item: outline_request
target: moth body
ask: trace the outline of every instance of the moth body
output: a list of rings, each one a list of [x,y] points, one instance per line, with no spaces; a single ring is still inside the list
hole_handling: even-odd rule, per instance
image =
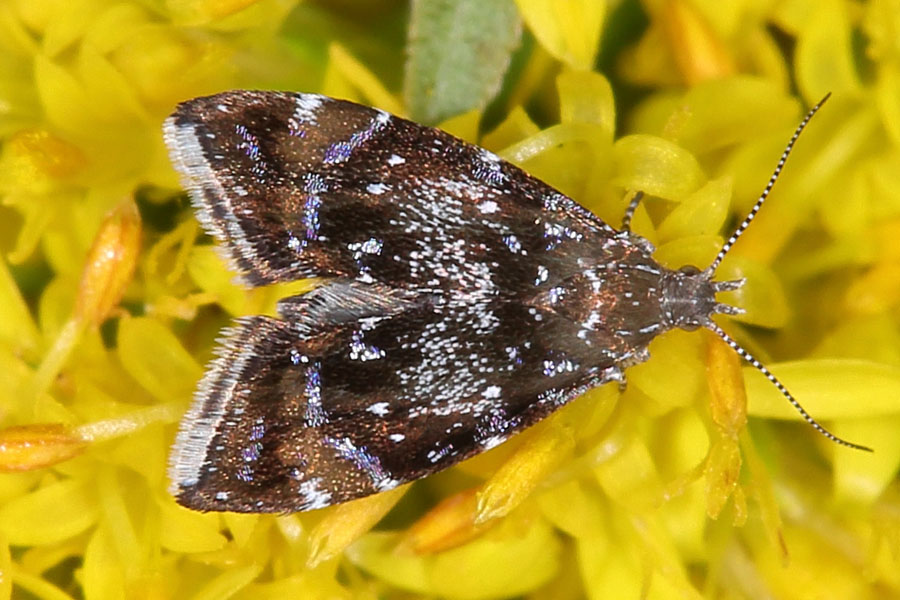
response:
[[[165,139],[204,228],[220,241],[225,256],[252,287],[316,276],[322,283],[311,292],[281,300],[277,317],[242,317],[226,332],[180,427],[170,462],[171,491],[183,505],[200,510],[287,512],[319,508],[382,491],[439,471],[500,443],[543,418],[589,388],[611,381],[623,382],[626,367],[648,359],[648,343],[667,329],[709,327],[764,371],[711,320],[715,313],[737,314],[738,310],[715,301],[717,292],[736,289],[742,282],[714,282],[715,269],[741,228],[709,269],[666,269],[653,260],[651,244],[628,229],[634,202],[621,229],[615,229],[564,195],[489,152],[441,132],[361,105],[311,94],[239,91],[186,101],[164,124]]]

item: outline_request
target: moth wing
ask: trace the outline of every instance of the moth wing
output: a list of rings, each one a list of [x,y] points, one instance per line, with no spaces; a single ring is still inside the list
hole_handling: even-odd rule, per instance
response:
[[[386,490],[440,470],[494,446],[541,419],[589,387],[605,382],[616,368],[615,360],[598,355],[588,344],[563,352],[550,344],[561,335],[575,335],[575,325],[547,310],[534,313],[520,303],[496,301],[467,306],[406,298],[387,299],[377,310],[353,300],[355,283],[337,282],[340,293],[322,289],[284,301],[283,309],[298,317],[294,323],[265,317],[244,318],[226,337],[220,355],[201,383],[195,402],[182,424],[169,470],[178,502],[195,509],[249,512],[287,512],[319,508]]]
[[[459,272],[459,265],[480,265],[496,270],[491,275],[494,288],[515,294],[535,280],[533,269],[496,269],[500,265],[527,255],[529,264],[553,265],[577,241],[584,255],[602,258],[603,248],[592,248],[597,232],[615,233],[610,227],[560,193],[493,154],[447,134],[362,105],[312,94],[236,91],[184,102],[165,123],[164,134],[170,153],[206,229],[225,244],[224,250],[249,284],[258,285],[307,277],[344,277],[419,289],[459,289],[487,276],[482,272]]]

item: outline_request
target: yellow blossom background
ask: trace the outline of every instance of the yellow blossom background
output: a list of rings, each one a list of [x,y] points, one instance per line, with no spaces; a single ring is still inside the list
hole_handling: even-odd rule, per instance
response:
[[[199,514],[177,506],[166,490],[166,453],[220,328],[234,316],[272,311],[278,297],[309,287],[307,282],[254,290],[239,288],[198,226],[166,156],[159,126],[179,100],[240,87],[313,91],[355,100],[400,114],[407,3],[384,0],[133,0],[0,0],[0,471],[0,599],[449,598],[900,598],[900,193],[900,1],[742,0],[726,3],[705,0],[515,0],[524,24],[523,48],[489,113],[467,112],[441,125],[460,137],[483,145],[563,190],[615,226],[620,223],[630,189],[648,192],[633,222],[665,265],[708,264],[730,229],[752,204],[805,110],[830,91],[833,96],[808,127],[766,207],[721,268],[719,278],[747,277],[748,285],[728,298],[748,311],[724,326],[783,380],[811,414],[842,437],[874,447],[874,455],[837,447],[803,423],[777,391],[708,332],[672,332],[653,342],[650,361],[629,370],[627,391],[604,385],[495,450],[412,486],[342,506],[285,516]]]

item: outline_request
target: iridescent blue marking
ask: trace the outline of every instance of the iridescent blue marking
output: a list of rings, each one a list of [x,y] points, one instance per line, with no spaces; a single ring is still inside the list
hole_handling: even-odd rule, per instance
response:
[[[369,453],[365,447],[356,447],[349,438],[344,438],[338,439],[330,437],[325,437],[323,441],[329,446],[336,450],[341,457],[352,462],[357,468],[364,471],[376,485],[390,478],[382,466],[378,457]]]
[[[526,254],[526,252],[522,251],[522,247],[521,244],[515,235],[509,234],[502,237],[504,244],[508,247],[511,252],[515,253],[519,253]]]
[[[290,359],[293,365],[298,365],[303,362],[307,362],[303,359],[307,358],[297,350],[292,348],[290,351]]]
[[[354,134],[350,141],[342,141],[331,145],[326,151],[324,158],[324,162],[327,164],[342,162],[348,158],[354,147],[353,145],[354,139],[358,134]]]
[[[378,348],[372,345],[365,343],[363,339],[363,332],[360,330],[355,330],[352,334],[352,339],[350,345],[350,351],[349,356],[351,360],[359,360],[363,362],[383,358],[385,354],[384,350]]]
[[[448,455],[450,455],[453,449],[453,444],[448,444],[444,446],[437,450],[431,450],[427,453],[427,457],[431,463],[435,463]]]
[[[260,158],[260,148],[258,138],[253,134],[243,125],[237,124],[234,131],[239,135],[242,140],[236,147],[243,149],[245,154],[253,161],[253,165],[250,171],[259,178],[263,177],[267,168],[267,162]]]
[[[238,147],[244,149],[246,155],[254,161],[258,159],[260,150],[258,139],[255,135],[249,132],[245,126],[238,124],[234,126],[236,133],[242,138],[243,142],[237,145]]]
[[[304,417],[305,421],[308,426],[319,426],[328,421],[322,406],[321,393],[321,361],[316,361],[307,369],[306,374],[305,396],[307,401],[306,411]]]
[[[304,243],[318,238],[318,230],[320,225],[318,211],[321,205],[321,199],[316,195],[310,195],[307,198],[304,208],[304,224],[306,228]],[[302,244],[305,248],[306,243]]]
[[[240,480],[244,482],[252,482],[254,478],[254,469],[250,465],[246,464],[241,464],[237,469],[236,473],[236,477]]]
[[[564,405],[572,396],[578,394],[570,389],[564,388],[553,388],[540,392],[537,397],[539,404],[550,403],[554,405]]]
[[[568,372],[574,372],[579,368],[579,364],[563,356],[556,352],[550,352],[548,358],[543,361],[543,374],[548,377],[553,377]]]
[[[264,437],[266,429],[265,424],[260,422],[256,422],[251,428],[249,436],[248,436],[251,441],[256,441],[260,440]]]
[[[544,232],[543,236],[547,241],[546,250],[552,250],[558,247],[563,241],[568,240],[581,241],[583,237],[582,234],[570,228],[554,222],[544,222]]]
[[[493,447],[505,440],[509,431],[517,426],[522,419],[517,416],[508,419],[503,413],[502,408],[491,412],[489,417],[476,425],[476,439],[483,440],[481,444],[487,448]]]
[[[554,193],[544,197],[544,201],[543,203],[544,209],[553,212],[560,210],[562,205],[564,201],[564,197],[558,193]]]
[[[510,346],[505,348],[509,358],[516,366],[521,366],[523,363],[523,359],[519,355],[519,346]]]
[[[259,459],[261,451],[263,447],[261,443],[255,443],[242,448],[242,458],[244,462],[248,463],[253,462]]]
[[[477,179],[488,183],[494,186],[498,186],[505,181],[506,177],[503,173],[501,167],[501,159],[494,154],[481,148],[479,157],[475,162],[475,166],[473,170],[473,176]]]
[[[505,177],[498,167],[494,168],[488,165],[478,164],[475,168],[473,174],[476,179],[483,181],[496,186],[502,183],[505,179]]]
[[[300,253],[304,251],[310,242],[318,239],[318,233],[320,225],[319,212],[322,202],[319,193],[326,190],[327,186],[322,177],[316,173],[309,173],[304,178],[305,183],[304,190],[307,194],[301,221],[305,228],[303,240],[299,238],[292,230],[288,232],[287,246],[296,252]]]
[[[352,134],[349,140],[336,142],[327,148],[322,161],[326,164],[333,164],[346,161],[354,150],[371,138],[374,134],[388,123],[390,117],[387,113],[379,112],[375,119],[373,119],[367,128],[356,132]]]

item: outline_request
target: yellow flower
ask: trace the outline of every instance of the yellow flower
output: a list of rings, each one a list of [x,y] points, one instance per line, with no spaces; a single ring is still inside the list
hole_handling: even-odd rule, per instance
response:
[[[277,88],[339,95],[399,113],[404,11],[388,0],[304,4],[291,0],[169,0],[162,2],[91,0],[20,0],[0,4],[0,469],[0,502],[0,600],[29,594],[39,598],[306,598],[431,597],[658,598],[687,597],[868,598],[900,596],[900,322],[900,7],[895,0],[704,1],[515,0],[526,31],[495,105],[452,118],[443,128],[498,153],[555,186],[618,228],[631,190],[646,191],[633,228],[656,245],[663,264],[705,266],[759,195],[802,113],[829,91],[834,95],[810,124],[761,214],[723,265],[719,278],[749,280],[730,300],[747,311],[725,327],[778,375],[812,415],[841,437],[875,447],[872,455],[832,445],[805,424],[775,388],[710,334],[671,332],[651,344],[651,361],[628,370],[628,389],[596,388],[504,445],[413,486],[321,511],[279,516],[197,513],[178,506],[166,490],[167,448],[221,328],[234,316],[273,312],[277,298],[311,289],[311,281],[251,290],[241,288],[201,232],[164,151],[160,125],[178,101],[231,88]]]

